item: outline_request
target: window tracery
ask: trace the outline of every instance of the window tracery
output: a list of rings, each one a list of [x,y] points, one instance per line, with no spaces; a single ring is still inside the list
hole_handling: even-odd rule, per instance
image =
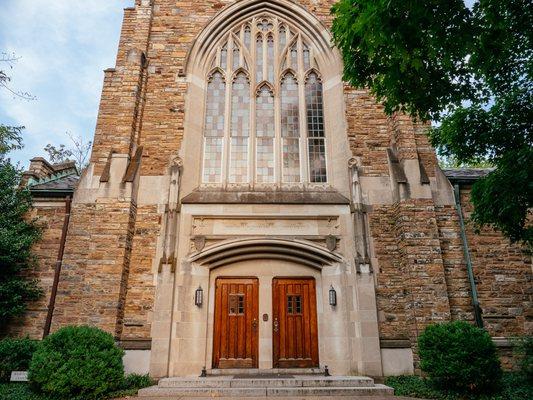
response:
[[[212,56],[212,70],[208,77],[204,134],[203,184],[244,184],[248,185],[279,184],[327,183],[327,175],[322,82],[313,54],[313,47],[300,32],[291,25],[276,17],[263,15],[242,23],[226,35]]]

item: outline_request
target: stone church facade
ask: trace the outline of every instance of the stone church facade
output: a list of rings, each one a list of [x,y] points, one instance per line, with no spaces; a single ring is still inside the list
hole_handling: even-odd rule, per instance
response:
[[[531,256],[523,248],[510,244],[499,233],[487,230],[475,235],[468,222],[470,186],[484,171],[442,171],[425,134],[426,126],[413,124],[406,116],[388,117],[367,92],[343,84],[341,56],[331,44],[331,1],[247,0],[137,0],[134,8],[126,8],[116,67],[106,71],[91,161],[74,188],[71,176],[63,188],[65,176],[41,159],[32,161],[35,212],[47,228],[36,251],[41,261],[37,273],[46,295],[8,329],[12,333],[41,337],[49,310],[52,331],[69,324],[91,324],[110,332],[126,350],[126,368],[158,377],[196,375],[204,368],[314,368],[328,366],[332,373],[378,376],[413,372],[417,365],[416,338],[429,323],[462,319],[474,322],[477,308],[483,323],[505,355],[510,353],[508,337],[532,333]],[[73,195],[65,236],[61,241],[66,198]],[[56,297],[50,302],[55,272],[58,268]]]

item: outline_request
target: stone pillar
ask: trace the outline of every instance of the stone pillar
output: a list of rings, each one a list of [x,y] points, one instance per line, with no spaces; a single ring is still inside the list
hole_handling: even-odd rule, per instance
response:
[[[353,355],[354,369],[360,374],[375,376],[383,376],[381,359],[376,299],[374,268],[371,261],[368,231],[368,216],[366,212],[359,174],[358,160],[354,157],[349,160],[349,166],[351,181],[351,205],[352,213],[355,250],[354,259],[355,272],[346,276],[353,284],[353,291],[350,295],[352,304],[348,311],[354,312],[353,318],[355,322],[353,336]]]
[[[177,266],[178,232],[180,221],[180,208],[179,197],[183,163],[180,157],[176,157],[172,160],[169,172],[169,181],[167,202],[164,206],[165,210],[161,227],[161,238],[156,255],[158,266],[155,300],[151,330],[152,343],[150,369],[151,375],[155,377],[164,377],[169,375],[169,364],[174,296],[174,287],[176,280]]]

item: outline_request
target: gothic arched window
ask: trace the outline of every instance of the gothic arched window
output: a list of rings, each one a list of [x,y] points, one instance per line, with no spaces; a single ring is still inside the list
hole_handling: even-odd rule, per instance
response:
[[[245,184],[258,186],[276,184],[327,183],[326,152],[322,81],[313,54],[313,47],[297,29],[279,18],[266,15],[243,22],[226,35],[212,56],[211,71],[208,76],[204,133],[203,184]]]

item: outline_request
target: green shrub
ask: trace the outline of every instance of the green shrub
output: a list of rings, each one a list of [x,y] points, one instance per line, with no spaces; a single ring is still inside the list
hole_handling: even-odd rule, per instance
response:
[[[147,375],[131,374],[126,376],[123,382],[121,389],[117,391],[111,393],[106,397],[110,399],[119,398],[130,396],[135,396],[139,389],[154,385],[155,382]]]
[[[148,387],[154,385],[153,379],[148,375],[132,374],[128,374],[125,378],[122,386],[124,390],[137,389]]]
[[[10,380],[11,371],[23,371],[27,370],[33,354],[37,346],[37,341],[26,338],[7,338],[0,341],[0,382],[6,382]]]
[[[516,352],[518,363],[519,370],[523,373],[525,377],[531,381],[533,381],[533,339],[532,335],[527,337],[523,337],[518,339],[516,345]]]
[[[34,355],[30,364],[29,373],[30,382],[40,391],[59,399],[78,399],[89,400],[99,398],[110,392],[120,388],[124,380],[124,369],[122,359],[124,352],[115,345],[113,337],[109,334],[96,328],[85,326],[76,327],[72,326],[63,328],[43,340]]]
[[[416,376],[408,376],[388,377],[385,381],[386,385],[393,387],[397,396],[408,396],[422,399],[447,400],[529,400],[533,399],[533,382],[529,381],[520,373],[508,373],[504,373],[499,387],[490,393],[471,393],[465,394],[443,388],[437,388],[426,379]]]
[[[485,330],[475,327],[464,321],[431,325],[427,327],[418,340],[421,369],[427,373],[433,382],[437,386],[462,392],[481,392],[489,390],[497,386],[502,374],[501,366],[496,353],[496,348],[490,336]]]
[[[31,390],[30,386],[26,383],[20,382],[15,383],[0,383],[0,399],[3,400],[54,400],[46,396],[36,393]]]

